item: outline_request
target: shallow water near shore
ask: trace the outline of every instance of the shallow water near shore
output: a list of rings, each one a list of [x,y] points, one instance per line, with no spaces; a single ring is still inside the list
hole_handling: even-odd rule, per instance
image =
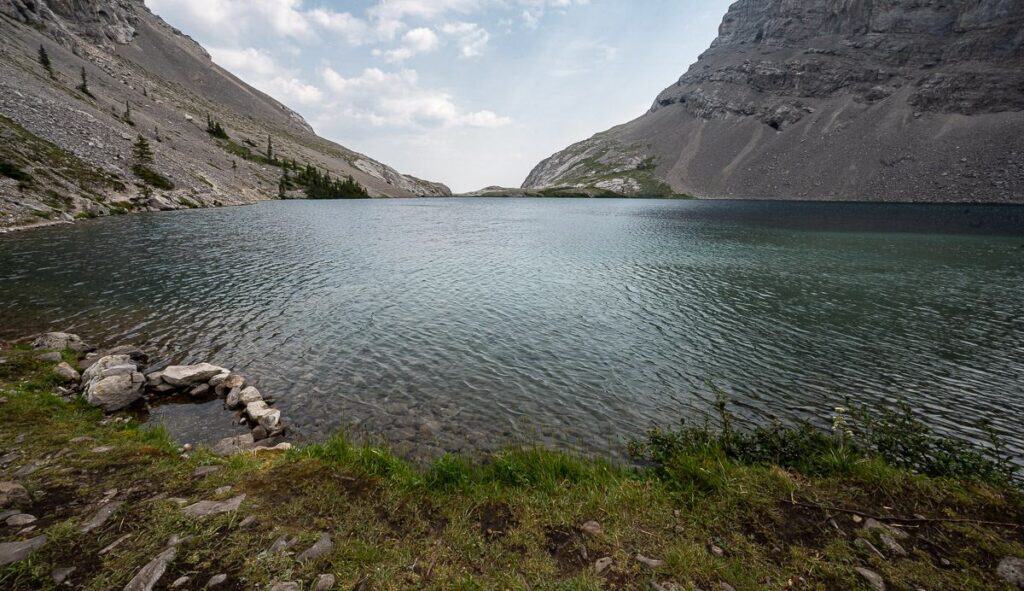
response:
[[[726,392],[742,420],[827,420],[833,407],[850,403],[876,405],[905,400],[946,433],[981,439],[980,421],[989,421],[1010,443],[1013,455],[1024,456],[1020,419],[1024,414],[1024,207],[616,200],[421,199],[417,200],[264,203],[247,207],[131,215],[0,236],[0,337],[14,337],[49,329],[71,330],[103,345],[134,343],[182,362],[209,361],[243,372],[274,398],[299,438],[319,439],[343,427],[382,438],[407,456],[487,449],[522,441],[591,453],[618,454],[624,441],[653,425],[703,417],[715,398],[710,383]],[[151,415],[182,441],[210,441],[238,431],[226,414],[209,404],[160,406]]]

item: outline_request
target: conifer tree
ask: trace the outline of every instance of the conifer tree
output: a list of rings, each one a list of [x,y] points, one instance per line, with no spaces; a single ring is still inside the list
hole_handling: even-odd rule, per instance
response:
[[[133,158],[141,165],[149,164],[153,162],[153,153],[149,142],[140,134],[137,139],[132,148]]]
[[[80,76],[81,82],[77,89],[88,96],[92,97],[93,96],[89,89],[86,71],[83,65],[80,71]]]
[[[38,58],[40,63],[46,71],[51,78],[55,77],[52,69],[52,65],[49,57],[43,45],[39,45],[39,56]]]

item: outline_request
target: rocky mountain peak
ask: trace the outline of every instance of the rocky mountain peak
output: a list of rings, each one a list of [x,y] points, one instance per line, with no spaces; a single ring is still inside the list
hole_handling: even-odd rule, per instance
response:
[[[716,41],[676,83],[663,91],[645,116],[568,148],[538,165],[523,187],[536,189],[560,185],[626,187],[629,195],[651,190],[714,197],[960,201],[1024,201],[1024,166],[1014,154],[1024,154],[1024,6],[1017,0],[737,0],[724,16]]]

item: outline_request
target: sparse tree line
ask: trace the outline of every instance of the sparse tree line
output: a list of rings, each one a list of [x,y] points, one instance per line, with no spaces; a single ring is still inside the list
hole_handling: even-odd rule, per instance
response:
[[[369,198],[369,193],[351,175],[341,178],[332,178],[328,171],[323,171],[308,163],[300,167],[295,159],[278,158],[272,136],[268,134],[265,151],[261,154],[253,152],[250,148],[233,142],[223,124],[207,113],[206,131],[212,138],[223,141],[221,147],[244,159],[282,168],[282,175],[278,184],[279,198],[286,198],[289,191],[302,189],[308,199],[354,199]],[[175,186],[171,181],[151,168],[155,158],[151,143],[140,133],[132,148],[133,165],[131,170],[143,183],[143,195],[150,196],[152,187],[169,190]],[[56,80],[57,76],[53,68],[53,63],[44,46],[40,44],[38,52],[38,62],[50,78]],[[75,88],[84,95],[95,98],[90,90],[87,71],[83,65],[80,69],[80,82]],[[120,120],[131,126],[135,126],[131,102],[126,98]],[[158,127],[155,131],[155,141],[162,141]],[[237,171],[237,163],[232,159],[232,169]],[[143,94],[148,97],[148,91],[143,87]],[[257,144],[246,141],[253,147]]]

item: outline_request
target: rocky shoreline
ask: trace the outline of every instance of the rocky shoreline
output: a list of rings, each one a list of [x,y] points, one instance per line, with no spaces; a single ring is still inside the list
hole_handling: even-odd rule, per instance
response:
[[[77,335],[63,332],[49,332],[38,336],[23,339],[47,361],[60,361],[54,371],[64,382],[59,391],[67,398],[80,396],[90,405],[110,414],[171,397],[185,397],[196,402],[222,398],[225,410],[235,412],[235,421],[252,429],[250,433],[222,439],[210,449],[215,455],[226,456],[249,451],[291,449],[291,444],[285,441],[287,427],[280,410],[272,408],[273,399],[265,396],[242,375],[225,368],[205,362],[191,365],[150,364],[150,356],[139,348],[124,345],[98,351]],[[67,361],[62,361],[62,352],[73,352],[77,357],[77,369]],[[191,444],[186,444],[181,451],[186,454],[192,450]]]

